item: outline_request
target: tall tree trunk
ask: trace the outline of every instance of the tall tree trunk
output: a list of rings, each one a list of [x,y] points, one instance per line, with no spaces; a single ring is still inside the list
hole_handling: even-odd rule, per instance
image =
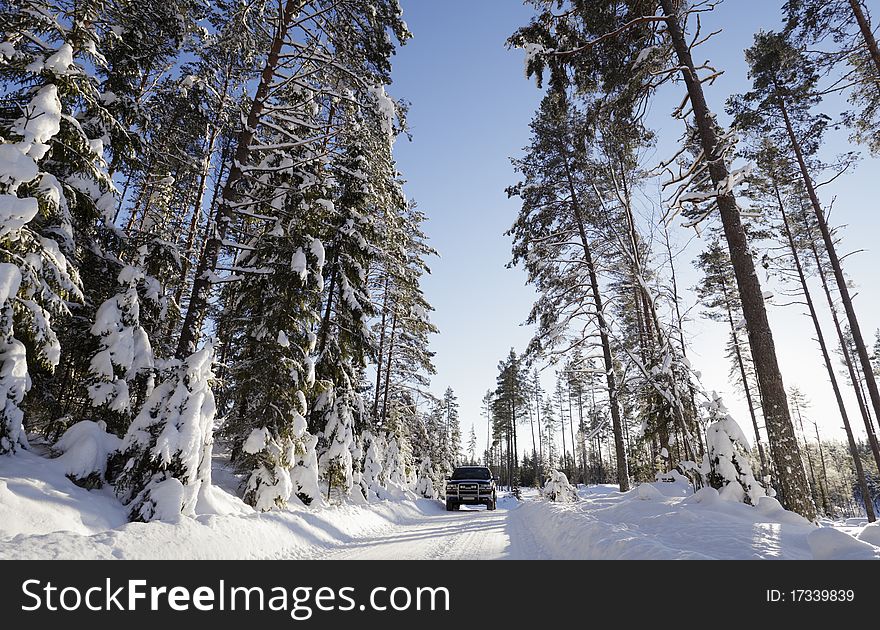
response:
[[[578,449],[576,444],[574,427],[573,422],[573,415],[570,419],[570,423],[572,446],[572,452],[575,462],[575,472],[580,475],[582,482],[583,480],[583,470],[585,465],[583,455],[581,453],[581,465],[578,467],[577,460],[577,453]],[[578,405],[579,429],[582,428],[583,419],[582,408],[582,399],[581,384],[578,387],[577,401]]]
[[[870,24],[860,4],[859,0],[849,0],[852,12],[858,24],[861,34],[864,39],[872,60],[876,67],[879,77],[880,75],[880,52]]]
[[[680,304],[676,270],[669,237],[669,231],[664,223],[664,235],[671,276],[670,277],[672,285],[674,305],[681,349],[682,357],[687,359],[687,348],[683,331],[684,325],[684,319],[681,311]],[[701,457],[705,450],[697,418],[696,394],[690,378],[688,378],[688,399],[690,416],[697,436],[697,441],[700,449],[697,458]],[[763,474],[764,468],[764,456],[762,451],[761,456]],[[763,450],[759,441],[759,451]]]
[[[755,434],[756,444],[759,454],[762,476],[769,476],[764,451],[761,441],[760,433],[750,386],[743,358],[735,325],[730,308],[728,306],[727,311],[736,358],[742,380],[750,416]]]
[[[834,516],[833,511],[829,503],[828,496],[830,490],[828,482],[826,462],[817,423],[813,421],[813,424],[817,440],[817,445],[820,458],[823,482],[824,482],[823,493],[824,508],[827,516],[832,517]]]
[[[565,437],[565,430],[564,413],[560,413],[560,428],[562,440],[562,465],[561,467],[564,471],[568,466],[568,461],[566,444]],[[569,415],[571,418],[572,409],[570,391],[568,398],[569,410]]]
[[[836,251],[836,247],[807,166],[800,143],[796,136],[790,119],[785,101],[781,96],[777,96],[777,102],[785,123],[787,132],[800,169],[801,175],[809,197],[832,269],[859,359],[871,400],[875,417],[880,417],[880,395],[874,374],[870,358],[853,305],[848,286]]]
[[[232,204],[237,200],[236,186],[244,175],[244,168],[249,161],[252,142],[263,113],[269,91],[279,64],[281,51],[295,15],[299,12],[301,0],[286,0],[276,31],[273,36],[266,64],[246,119],[246,123],[238,133],[234,159],[224,186],[220,201],[215,208],[208,231],[208,237],[198,263],[188,306],[177,348],[176,357],[181,359],[195,351],[199,340],[202,325],[212,290],[212,282],[210,276],[216,268],[222,245],[233,216]]]
[[[386,274],[384,286],[382,312],[380,328],[380,336],[377,361],[375,394],[372,413],[374,419],[378,419],[378,410],[381,387],[382,372],[385,346],[386,324],[390,276]],[[487,441],[487,448],[489,446]]]
[[[543,440],[541,436],[541,418],[540,414],[541,394],[541,390],[536,387],[536,423],[538,427],[538,447],[541,466],[539,471],[543,472],[544,466],[543,444]],[[543,486],[543,479],[539,479],[539,480]]]
[[[804,450],[806,455],[814,501],[818,506],[820,503],[820,499],[816,477],[811,454],[810,454],[807,442],[800,405],[795,402],[795,414],[797,418],[803,441]]]
[[[717,196],[717,203],[735,274],[754,358],[755,368],[763,398],[765,421],[769,437],[771,456],[775,463],[781,492],[788,508],[812,520],[815,516],[815,508],[810,498],[803,467],[789,465],[802,459],[788,408],[787,397],[779,366],[759,279],[752,259],[735,196],[732,192]],[[722,190],[730,174],[721,153],[722,148],[715,120],[707,104],[677,9],[680,3],[675,0],[660,0],[663,11],[667,17],[667,31],[672,41],[691,104],[702,150],[707,160],[709,174],[717,190]]]
[[[623,437],[623,432],[618,397],[617,387],[610,342],[609,330],[604,313],[604,304],[599,287],[598,276],[592,254],[592,249],[586,231],[578,198],[569,166],[566,160],[566,167],[571,197],[571,204],[584,252],[584,261],[588,271],[594,303],[602,348],[606,379],[609,396],[609,403],[612,419],[617,465],[617,475],[620,492],[627,492],[630,488],[626,453]]]
[[[392,326],[390,335],[388,352],[386,360],[384,390],[382,412],[382,425],[384,426],[387,420],[390,385],[391,369],[393,363],[394,355],[393,355],[396,337],[397,321],[398,317],[397,308],[397,302],[394,303],[392,317]]]
[[[511,453],[511,458],[513,461],[513,475],[516,475],[519,470],[519,446],[516,442],[516,402],[511,402],[511,411],[510,428],[513,435],[513,450]],[[510,480],[511,487],[513,487],[513,476]]]
[[[537,449],[534,426],[534,418],[531,407],[530,402],[527,406],[529,411],[529,418],[532,442],[533,446],[533,464],[535,479],[537,482],[538,478],[538,468]]]
[[[207,189],[207,182],[215,144],[219,133],[219,127],[213,126],[207,135],[205,147],[205,158],[202,169],[199,175],[199,181],[186,238],[185,254],[182,261],[181,270],[181,281],[176,291],[175,300],[179,304],[186,284],[192,259],[195,255],[194,249]]]
[[[783,221],[785,232],[811,317],[835,397],[841,416],[847,436],[859,483],[865,498],[869,497],[866,480],[849,419],[825,339],[806,280],[786,211],[777,184],[773,181],[774,190],[779,208]],[[873,522],[875,518],[871,501],[867,498],[865,502],[865,507],[869,520]]]

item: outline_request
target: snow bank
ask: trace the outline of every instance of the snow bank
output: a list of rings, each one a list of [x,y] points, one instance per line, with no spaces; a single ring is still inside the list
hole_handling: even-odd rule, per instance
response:
[[[822,560],[853,560],[880,559],[880,548],[874,546],[833,528],[819,528],[808,535],[808,543],[815,559]]]
[[[708,487],[682,497],[680,492],[686,483],[644,483],[628,493],[621,493],[612,486],[589,487],[580,491],[581,501],[575,504],[558,504],[539,501],[525,501],[515,514],[546,557],[556,559],[751,559],[880,558],[880,549],[834,529],[817,527],[798,515],[784,509],[774,498],[762,497],[756,506],[723,500],[718,491]]]
[[[238,559],[314,557],[322,549],[334,549],[432,515],[445,513],[440,502],[424,499],[400,502],[381,502],[364,505],[347,505],[310,509],[299,507],[265,513],[258,512],[221,487],[211,486],[200,493],[194,518],[177,519],[173,522],[128,523],[126,509],[108,488],[90,491],[76,485],[66,477],[67,466],[62,458],[48,459],[24,450],[13,457],[0,457],[0,559]],[[215,461],[216,475],[234,486],[237,480]],[[96,428],[85,425],[73,433],[82,440],[96,435]]]

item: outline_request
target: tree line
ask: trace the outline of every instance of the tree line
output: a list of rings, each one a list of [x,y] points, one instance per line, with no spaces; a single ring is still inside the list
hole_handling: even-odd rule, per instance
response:
[[[526,52],[526,72],[546,93],[531,123],[531,139],[522,157],[512,160],[520,180],[506,191],[522,205],[509,234],[513,240],[512,264],[524,268],[538,295],[527,321],[537,330],[528,348],[500,364],[497,387],[486,396],[495,436],[486,457],[501,467],[509,483],[538,478],[554,464],[585,481],[606,480],[609,471],[621,490],[658,475],[685,474],[697,485],[710,484],[748,503],[768,493],[807,518],[832,512],[827,482],[819,484],[813,460],[824,445],[804,432],[798,392],[786,389],[767,312],[773,296],[762,288],[762,276],[773,279],[813,320],[817,345],[847,436],[854,491],[871,521],[875,519],[871,496],[880,463],[876,433],[880,411],[876,362],[854,307],[851,282],[845,274],[842,236],[830,218],[830,199],[823,199],[822,186],[852,168],[862,149],[876,154],[880,99],[880,56],[866,5],[859,0],[788,0],[782,4],[779,31],[759,30],[745,55],[753,88],[745,94],[729,95],[724,108],[731,126],[723,126],[709,99],[714,82],[725,71],[711,61],[695,62],[700,46],[719,33],[708,26],[717,2],[693,0],[611,0],[598,2],[530,0],[536,15],[507,41]],[[688,357],[687,313],[682,310],[677,258],[669,233],[679,224],[696,232],[706,243],[694,264],[703,276],[696,290],[704,316],[727,326],[731,379],[746,396],[752,439],[746,437],[714,393],[705,391]],[[658,145],[657,131],[648,124],[648,113],[663,91],[678,90],[672,116],[684,129],[676,152],[658,164],[650,155]],[[849,128],[852,151],[827,162],[823,149],[831,128]],[[558,372],[556,392],[544,393],[528,366],[540,361]],[[533,437],[517,447],[517,425],[527,421]],[[856,415],[843,401],[845,387],[855,395]],[[826,330],[819,313],[832,315],[833,329]],[[845,111],[834,110],[845,97]]]
[[[57,450],[95,446],[101,453],[70,477],[87,488],[109,482],[136,521],[187,515],[210,488],[212,453],[227,456],[241,480],[241,498],[260,511],[339,497],[361,500],[411,489],[431,497],[460,456],[461,440],[453,392],[440,402],[427,391],[434,369],[427,341],[437,331],[420,285],[434,252],[422,228],[426,216],[406,196],[391,152],[396,139],[406,132],[406,104],[388,96],[392,56],[410,37],[397,0],[111,0],[14,0],[3,2],[0,20],[0,395],[0,454],[14,454],[39,435]]]

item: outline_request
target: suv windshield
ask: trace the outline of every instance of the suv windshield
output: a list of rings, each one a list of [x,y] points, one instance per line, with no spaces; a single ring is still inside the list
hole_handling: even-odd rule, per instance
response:
[[[476,467],[474,468],[459,468],[454,470],[452,477],[453,480],[487,480],[491,479],[490,471],[486,468]]]

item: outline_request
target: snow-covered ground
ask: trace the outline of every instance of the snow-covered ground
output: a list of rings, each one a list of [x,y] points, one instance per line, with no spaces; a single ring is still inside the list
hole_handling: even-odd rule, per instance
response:
[[[236,481],[217,463],[214,494],[199,506],[197,518],[183,518],[177,523],[127,523],[125,510],[108,489],[86,491],[65,478],[63,462],[24,452],[0,459],[0,558],[247,558],[434,559],[650,559],[849,558],[880,559],[880,525],[862,526],[852,523],[818,527],[783,509],[772,499],[762,499],[758,508],[722,500],[711,488],[693,495],[682,483],[645,484],[625,495],[608,486],[581,488],[577,503],[556,504],[541,500],[533,490],[525,492],[522,503],[504,496],[493,513],[477,507],[448,513],[440,502],[422,499],[256,513],[230,493]]]

